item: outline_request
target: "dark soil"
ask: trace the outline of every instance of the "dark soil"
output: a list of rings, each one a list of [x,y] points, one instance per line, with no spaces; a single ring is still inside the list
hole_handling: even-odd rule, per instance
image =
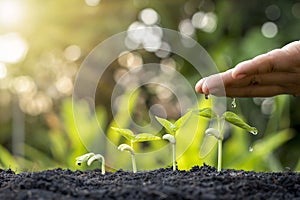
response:
[[[50,170],[39,172],[25,172],[17,174],[10,170],[0,170],[0,199],[127,199],[131,200],[138,199],[204,199],[273,199],[300,199],[300,173],[292,172],[267,173],[236,170],[225,170],[218,172],[212,167],[205,165],[202,167],[195,167],[188,171],[172,171],[172,168],[133,173],[120,170],[114,173],[108,172],[102,176],[100,170],[88,171],[74,171],[59,169]]]

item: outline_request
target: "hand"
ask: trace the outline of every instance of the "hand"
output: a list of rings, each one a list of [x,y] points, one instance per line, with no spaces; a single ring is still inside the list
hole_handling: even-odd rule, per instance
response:
[[[268,97],[283,94],[290,94],[295,96],[300,95],[300,41],[296,41],[287,45],[280,49],[273,50],[268,53],[260,55],[252,59],[240,63],[234,68],[224,72],[207,77],[202,79],[196,84],[195,89],[198,93],[210,94],[218,96],[239,97]]]

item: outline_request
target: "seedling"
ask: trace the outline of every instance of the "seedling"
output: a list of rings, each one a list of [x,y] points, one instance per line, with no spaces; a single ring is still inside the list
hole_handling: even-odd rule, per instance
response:
[[[176,140],[174,136],[170,134],[165,134],[164,136],[163,134],[163,139],[168,140],[172,145],[172,155],[173,171],[177,170],[176,169]]]
[[[218,171],[222,170],[221,169],[222,161],[222,145],[224,131],[223,133],[222,119],[230,123],[231,124],[246,130],[254,135],[256,135],[258,132],[256,128],[249,125],[245,122],[236,114],[232,112],[228,111],[224,112],[221,117],[211,110],[213,109],[207,108],[206,108],[194,111],[198,113],[199,117],[200,116],[212,119],[217,121],[217,128],[210,128],[206,129],[205,133],[205,137],[209,136],[213,136],[217,139],[218,145]],[[215,143],[210,147],[206,147],[205,139],[200,150],[200,155],[201,157],[205,157],[212,149]]]
[[[135,154],[134,149],[130,146],[126,144],[122,144],[118,146],[118,150],[122,151],[126,150],[126,151],[130,152],[131,156],[132,162],[133,173],[136,173],[137,171],[136,163],[135,158]]]
[[[172,155],[173,171],[177,170],[176,169],[176,136],[179,129],[187,120],[190,116],[191,112],[189,112],[187,113],[176,121],[177,122],[173,123],[168,120],[163,118],[157,117],[156,118],[160,124],[164,127],[167,133],[168,134],[163,135],[163,139],[168,140],[172,145]]]
[[[87,165],[90,166],[93,162],[97,160],[101,161],[102,165],[101,166],[101,171],[104,176],[105,172],[105,160],[103,156],[100,154],[88,153],[86,154],[85,154],[76,158],[76,165],[80,165],[79,166],[84,162],[87,162]]]
[[[114,127],[110,127],[114,130],[130,141],[130,146],[126,144],[123,144],[119,145],[118,149],[122,151],[126,150],[130,152],[131,154],[133,171],[134,173],[137,171],[136,164],[135,160],[134,143],[139,142],[144,142],[148,141],[161,140],[161,138],[152,134],[148,133],[146,133],[134,134],[131,130],[127,129],[122,129]]]

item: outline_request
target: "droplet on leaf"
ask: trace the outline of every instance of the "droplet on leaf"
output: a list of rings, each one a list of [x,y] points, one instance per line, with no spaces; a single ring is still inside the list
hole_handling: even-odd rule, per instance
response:
[[[237,99],[233,98],[231,104],[232,108],[236,108],[236,100]]]
[[[249,148],[249,152],[253,152],[253,147],[251,145]]]

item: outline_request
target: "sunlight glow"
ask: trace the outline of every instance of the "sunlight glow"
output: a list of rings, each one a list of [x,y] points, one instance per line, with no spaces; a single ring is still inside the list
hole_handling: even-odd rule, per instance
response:
[[[28,48],[28,46],[25,40],[17,33],[9,33],[1,36],[0,34],[0,62],[9,63],[16,63],[23,59],[25,56],[27,52]]]
[[[97,6],[100,2],[102,0],[85,0],[86,4],[89,6]]]
[[[0,79],[2,79],[6,77],[7,73],[7,69],[5,64],[4,63],[0,63]]]
[[[24,17],[24,8],[22,4],[20,2],[22,1],[16,0],[4,0],[0,1],[0,24],[6,26],[10,26],[18,24]]]

